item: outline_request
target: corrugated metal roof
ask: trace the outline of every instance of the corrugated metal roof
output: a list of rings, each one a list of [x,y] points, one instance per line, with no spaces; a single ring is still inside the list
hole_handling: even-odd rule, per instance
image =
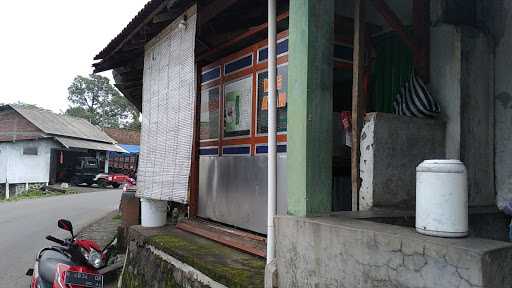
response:
[[[61,115],[59,115],[47,110],[36,108],[29,108],[16,105],[8,105],[37,127],[47,134],[65,136],[109,143],[116,143],[115,141],[100,129],[84,119]]]
[[[147,17],[163,4],[166,0],[151,0],[146,4],[130,22],[115,38],[111,40],[107,46],[94,57],[95,61],[103,58],[114,50],[120,44],[134,31],[142,24]]]
[[[106,151],[110,151],[124,153],[129,153],[125,149],[115,144],[104,143],[86,140],[76,139],[64,137],[55,137],[55,139],[67,148],[78,148],[95,150]]]

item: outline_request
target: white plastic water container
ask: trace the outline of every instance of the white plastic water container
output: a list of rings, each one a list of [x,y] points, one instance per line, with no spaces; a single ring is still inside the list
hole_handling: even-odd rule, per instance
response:
[[[434,236],[445,237],[463,237],[468,235],[468,200],[467,177],[465,166],[460,160],[426,160],[416,167],[416,222],[415,226],[418,233]]]
[[[149,199],[145,198],[141,198],[141,225],[144,227],[161,227],[166,225],[167,219],[167,202],[165,201]]]

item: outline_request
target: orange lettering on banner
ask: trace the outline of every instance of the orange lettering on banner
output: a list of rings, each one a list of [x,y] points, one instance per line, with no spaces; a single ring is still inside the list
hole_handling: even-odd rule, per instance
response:
[[[268,96],[264,96],[262,100],[262,104],[261,107],[263,108],[260,108],[264,111],[267,111],[268,109]]]
[[[287,103],[287,95],[285,92],[281,92],[280,94],[279,92],[277,107],[280,108],[286,107]],[[268,96],[264,96],[262,100],[261,108],[263,111],[267,111],[268,109]]]
[[[287,103],[287,94],[284,92],[280,92],[279,95],[278,99],[278,103],[277,107],[280,108],[285,107]]]
[[[277,84],[277,88],[278,90],[282,89],[282,85],[283,79],[282,75],[277,75],[277,80],[276,78]],[[268,79],[264,79],[263,83],[263,87],[264,93],[268,93],[269,89]]]

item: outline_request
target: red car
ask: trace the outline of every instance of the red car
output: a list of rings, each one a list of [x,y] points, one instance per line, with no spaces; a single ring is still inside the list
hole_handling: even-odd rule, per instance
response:
[[[109,174],[101,173],[96,175],[94,181],[99,187],[104,188],[108,186],[112,186],[114,188],[118,188],[123,184],[128,183],[134,185],[135,185],[135,180],[132,178],[128,176],[123,174],[115,173]]]

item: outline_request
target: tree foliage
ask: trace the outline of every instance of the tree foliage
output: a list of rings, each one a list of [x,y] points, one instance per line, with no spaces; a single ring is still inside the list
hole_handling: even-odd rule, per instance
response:
[[[66,115],[83,118],[95,125],[102,127],[140,129],[139,114],[137,109],[124,97],[120,93],[110,82],[108,78],[96,74],[92,74],[88,77],[78,76],[77,75],[68,89],[68,99],[71,104],[69,108],[65,111]]]

